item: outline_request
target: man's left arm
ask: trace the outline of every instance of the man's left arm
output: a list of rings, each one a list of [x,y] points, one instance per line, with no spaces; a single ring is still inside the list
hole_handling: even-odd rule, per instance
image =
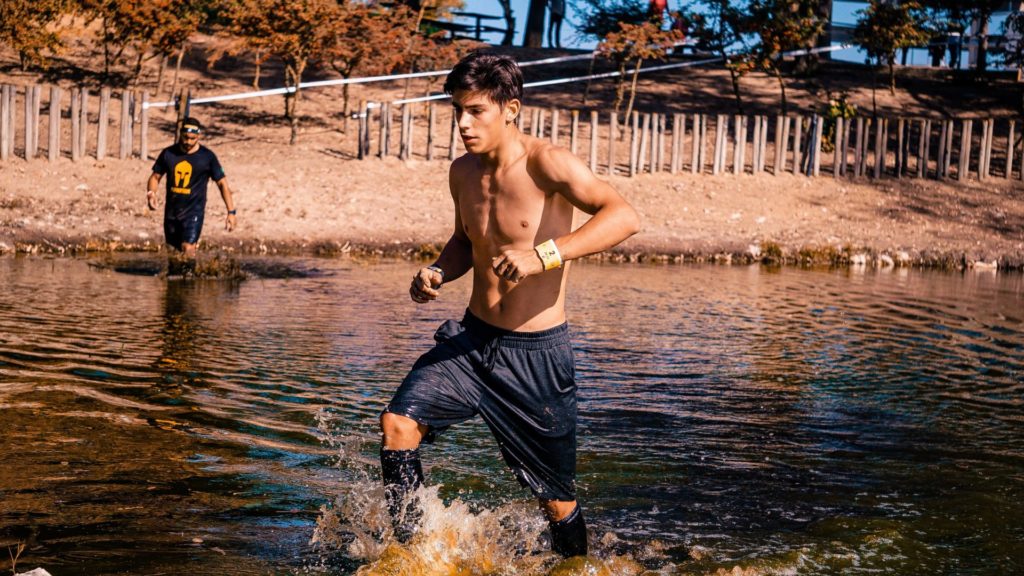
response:
[[[633,208],[610,184],[597,178],[581,160],[564,148],[548,147],[538,152],[531,172],[540,187],[561,195],[575,207],[593,217],[576,230],[557,238],[545,239],[533,250],[505,250],[492,264],[494,273],[510,281],[517,282],[528,276],[537,274],[568,261],[612,248],[639,231],[639,216]]]
[[[601,252],[617,245],[640,230],[640,218],[636,211],[609,183],[598,178],[580,159],[564,148],[550,147],[538,153],[536,174],[544,187],[561,195],[576,208],[590,215],[590,219],[576,230],[553,240],[563,262]]]
[[[225,230],[232,231],[236,226],[236,212],[232,194],[228,184],[226,175],[215,181],[219,189],[227,211]]]

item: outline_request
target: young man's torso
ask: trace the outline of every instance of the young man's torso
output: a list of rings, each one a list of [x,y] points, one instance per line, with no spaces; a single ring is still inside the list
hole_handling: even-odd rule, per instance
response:
[[[523,331],[538,331],[565,323],[564,288],[567,275],[567,267],[527,277],[516,283],[499,278],[491,268],[491,260],[507,249],[529,250],[548,239],[557,238],[570,232],[573,224],[573,207],[562,195],[541,188],[536,177],[535,155],[551,144],[525,135],[516,135],[522,148],[517,158],[496,169],[486,166],[476,154],[467,154],[457,160],[452,169],[452,188],[464,232],[472,244],[473,272],[473,288],[469,309],[483,321],[505,329]]]
[[[205,208],[209,180],[220,181],[224,176],[224,172],[215,154],[205,146],[199,145],[196,150],[186,153],[176,144],[164,149],[158,157],[153,167],[153,172],[167,177],[165,218],[179,220],[198,214],[202,214]]]

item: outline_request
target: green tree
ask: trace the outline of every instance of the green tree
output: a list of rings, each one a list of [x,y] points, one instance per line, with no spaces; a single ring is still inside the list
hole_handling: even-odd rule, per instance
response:
[[[318,61],[326,57],[338,33],[338,27],[344,20],[340,5],[334,0],[234,0],[228,8],[229,32],[240,38],[255,52],[263,51],[278,58],[283,62],[285,70],[285,85],[289,89],[285,94],[285,116],[290,122],[291,127],[290,144],[296,144],[299,124],[298,106],[301,96],[301,84],[303,76],[311,62]]]
[[[62,41],[56,30],[56,24],[60,18],[72,9],[72,0],[0,0],[0,44],[7,45],[18,53],[21,68],[23,72],[33,65],[45,67],[48,62],[43,52],[57,52],[62,46]]]
[[[752,49],[750,55],[752,66],[763,71],[777,79],[781,94],[781,109],[783,114],[787,113],[787,99],[782,66],[782,53],[806,47],[820,35],[825,24],[818,15],[818,0],[752,0],[748,11],[749,17],[747,21],[750,25],[747,31],[757,36],[759,42]]]
[[[891,93],[895,93],[895,64],[897,51],[906,48],[926,45],[930,39],[930,35],[925,26],[925,15],[920,5],[914,0],[906,0],[897,5],[883,0],[870,0],[869,7],[858,12],[860,16],[854,31],[854,41],[866,51],[881,66],[883,62],[888,66],[889,88]]]
[[[627,65],[635,65],[630,86],[630,96],[625,118],[628,118],[633,108],[639,71],[644,60],[664,58],[673,45],[682,39],[682,33],[677,30],[662,30],[654,21],[648,21],[641,24],[620,23],[618,32],[610,32],[598,46],[598,52],[603,56],[616,62],[619,70],[614,107],[614,113],[617,115],[624,96],[626,72]]]
[[[746,44],[744,31],[753,26],[747,20],[746,3],[727,0],[701,0],[689,3],[676,18],[682,18],[686,25],[689,36],[695,40],[697,48],[716,54],[722,58],[729,72],[738,113],[743,114],[743,104],[740,87],[740,80],[751,68],[750,50]]]
[[[327,49],[325,58],[331,67],[344,78],[348,79],[356,75],[383,75],[391,72],[402,63],[415,29],[413,23],[416,14],[401,4],[387,11],[364,3],[348,2],[340,6],[339,18],[335,24],[335,33]],[[346,132],[350,103],[350,84],[343,84],[343,100],[344,128]]]

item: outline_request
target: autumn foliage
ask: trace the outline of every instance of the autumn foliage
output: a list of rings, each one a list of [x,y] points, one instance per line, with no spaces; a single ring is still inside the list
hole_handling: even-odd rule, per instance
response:
[[[663,59],[675,43],[683,39],[682,32],[675,29],[663,30],[658,21],[648,21],[638,24],[620,23],[618,31],[608,33],[598,47],[598,52],[603,56],[616,62],[619,71],[613,112],[617,115],[624,97],[626,72],[629,65],[634,65],[630,89],[630,96],[626,112],[626,118],[630,116],[635,98],[638,75],[644,60]]]

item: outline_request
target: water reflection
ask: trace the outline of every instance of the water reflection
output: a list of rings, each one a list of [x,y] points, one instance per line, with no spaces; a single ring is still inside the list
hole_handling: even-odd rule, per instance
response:
[[[581,385],[580,489],[592,526],[593,543],[609,573],[710,574],[737,567],[750,573],[1015,573],[1024,567],[1024,411],[1024,280],[1019,276],[973,273],[954,275],[901,270],[805,271],[790,269],[581,265],[571,279],[569,307]],[[417,551],[388,549],[376,476],[377,414],[442,319],[461,316],[469,286],[455,282],[431,306],[413,307],[405,294],[413,263],[278,259],[242,262],[242,270],[263,270],[242,281],[175,281],[87,266],[83,261],[0,258],[0,454],[0,548],[26,542],[19,569],[42,565],[54,574],[302,573],[353,574],[361,565],[380,574],[389,558],[417,563]],[[504,467],[486,427],[476,423],[457,427],[426,455],[437,521],[432,541],[462,551],[464,567],[502,558],[501,570],[543,574],[582,569],[558,566],[531,537],[532,502]]]

